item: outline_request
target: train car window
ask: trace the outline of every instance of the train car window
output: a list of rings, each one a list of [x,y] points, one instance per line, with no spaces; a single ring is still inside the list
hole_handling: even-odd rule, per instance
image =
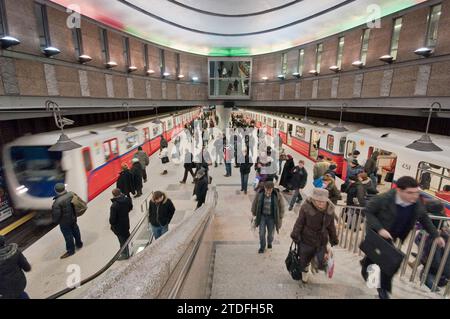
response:
[[[277,128],[277,122],[274,118],[272,126],[273,128]]]
[[[344,136],[345,137],[341,137],[340,142],[339,149],[339,153],[344,153],[345,145],[346,141],[346,137]]]
[[[349,158],[353,152],[356,148],[356,142],[351,140],[347,140],[347,148],[345,154],[345,158]]]
[[[110,159],[111,155],[110,147],[109,142],[110,141],[105,141],[107,142],[103,142],[103,148],[105,161],[108,161]]]
[[[143,129],[144,135],[144,139],[145,141],[149,141],[150,139],[150,137],[149,128],[145,128]]]
[[[420,162],[417,169],[417,173],[416,178],[420,185],[423,190],[427,190],[435,193],[438,192],[444,192],[449,187],[450,183],[450,169],[426,162]]]
[[[329,134],[327,137],[327,150],[332,151],[333,151],[334,143],[334,136]]]
[[[129,133],[126,138],[126,146],[127,150],[136,147],[138,144],[138,134],[134,133]]]
[[[87,147],[85,150],[84,148],[82,152],[84,167],[86,172],[90,172],[92,169],[92,163],[91,158],[90,151]]]
[[[173,126],[173,122],[170,120],[168,120],[167,123],[167,128],[168,130],[172,128]]]
[[[111,150],[111,154],[115,157],[119,155],[119,150],[118,143],[117,139],[114,139],[110,141]]]
[[[305,138],[305,128],[300,126],[296,126],[296,137],[301,139],[304,140]]]

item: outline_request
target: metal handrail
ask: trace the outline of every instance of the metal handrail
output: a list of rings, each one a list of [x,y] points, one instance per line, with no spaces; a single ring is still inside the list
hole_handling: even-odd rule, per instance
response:
[[[54,299],[59,298],[89,282],[93,280],[102,274],[112,266],[118,259],[123,252],[128,246],[129,244],[143,224],[147,217],[146,213],[134,228],[130,235],[124,244],[105,266],[104,266],[99,270],[97,272],[81,281],[77,286],[71,287],[66,288],[46,298],[47,299]],[[152,233],[152,235],[147,246],[151,244],[154,237]],[[149,196],[144,201],[147,207],[147,201],[149,197],[154,193],[152,191]],[[142,208],[143,203],[141,205],[141,212]]]
[[[334,206],[340,210],[337,214],[337,235],[339,239],[339,246],[355,253],[362,254],[359,245],[364,238],[367,225],[366,226],[365,207],[338,205]],[[415,282],[418,268],[421,264],[422,256],[428,236],[424,229],[418,232],[414,228],[408,236],[409,240],[407,246],[404,260],[401,266],[400,277],[405,277],[408,265],[411,266],[409,259],[412,254],[415,239],[417,234],[421,233],[422,237],[418,245],[417,259],[413,262],[412,269],[409,279],[410,282]],[[431,291],[436,291],[441,276],[442,276],[447,259],[450,258],[450,240],[448,240],[445,247]],[[433,242],[427,257],[427,261],[420,276],[419,286],[423,285],[428,277],[437,248],[437,243]],[[430,219],[434,221],[440,221],[437,230],[441,231],[443,226],[450,221],[450,217],[429,215]],[[450,294],[450,280],[444,291],[444,297]],[[406,240],[403,243],[399,241],[397,247],[400,251]]]

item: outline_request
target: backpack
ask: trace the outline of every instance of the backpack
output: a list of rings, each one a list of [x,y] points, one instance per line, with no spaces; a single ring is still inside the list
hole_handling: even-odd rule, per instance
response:
[[[71,202],[73,206],[76,216],[79,217],[83,215],[86,211],[88,207],[87,208],[87,203],[82,200],[77,194],[73,193],[72,192],[73,196]]]

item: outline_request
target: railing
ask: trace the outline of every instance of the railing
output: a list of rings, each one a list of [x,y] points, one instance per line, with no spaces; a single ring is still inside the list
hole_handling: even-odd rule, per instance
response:
[[[409,275],[408,281],[415,283],[421,287],[426,283],[426,279],[430,274],[432,263],[437,251],[437,243],[433,242],[426,258],[422,256],[425,252],[428,236],[425,230],[416,228],[410,232],[410,233],[403,243],[399,240],[395,243],[396,247],[405,253],[405,257],[400,268],[400,278],[405,278]],[[363,207],[336,205],[337,223],[337,233],[340,247],[360,256],[363,254],[359,247],[365,236],[366,228],[366,219]],[[444,270],[450,251],[450,238],[446,244],[440,263],[431,287],[429,287],[432,292],[436,292],[439,282]],[[439,223],[437,228],[439,232],[448,232],[448,225],[450,218],[430,215],[431,220]],[[450,292],[450,280],[446,285],[443,294],[444,296],[448,296]],[[413,246],[418,235],[421,236],[417,248]],[[417,279],[418,267],[423,266],[422,272]],[[414,261],[410,262],[411,257],[416,258]],[[423,265],[421,260],[426,260],[426,263]]]
[[[151,244],[153,240],[153,235],[150,230],[147,229],[148,221],[148,202],[154,192],[151,192],[141,205],[141,212],[144,213],[137,225],[134,228],[126,242],[124,244],[105,266],[92,275],[83,280],[78,284],[72,287],[66,288],[46,298],[49,299],[56,299],[61,297],[75,290],[97,278],[110,268],[118,260],[126,248],[130,249],[130,256],[139,253],[142,249]],[[144,238],[137,238],[137,236],[143,234],[144,234]],[[135,246],[139,247],[136,250],[132,247],[137,247]],[[140,243],[137,246],[136,243]],[[133,254],[132,250],[135,250]]]

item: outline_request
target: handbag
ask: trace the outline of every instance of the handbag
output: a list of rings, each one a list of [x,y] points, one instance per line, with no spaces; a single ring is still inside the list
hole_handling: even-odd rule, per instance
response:
[[[297,281],[302,279],[302,268],[301,270],[300,264],[297,245],[293,240],[292,242],[289,251],[288,255],[285,260],[286,267],[292,278],[292,279],[297,280]]]
[[[166,156],[164,157],[162,157],[161,160],[163,164],[168,163],[169,162],[169,158]]]
[[[393,172],[388,172],[385,177],[384,181],[386,182],[390,182],[390,184],[393,180],[394,174]]]
[[[392,276],[398,271],[405,256],[405,254],[399,250],[393,245],[388,241],[383,238],[370,228],[368,228],[366,232],[366,236],[364,240],[360,245],[360,248],[371,261],[379,266],[382,272],[389,276]]]

